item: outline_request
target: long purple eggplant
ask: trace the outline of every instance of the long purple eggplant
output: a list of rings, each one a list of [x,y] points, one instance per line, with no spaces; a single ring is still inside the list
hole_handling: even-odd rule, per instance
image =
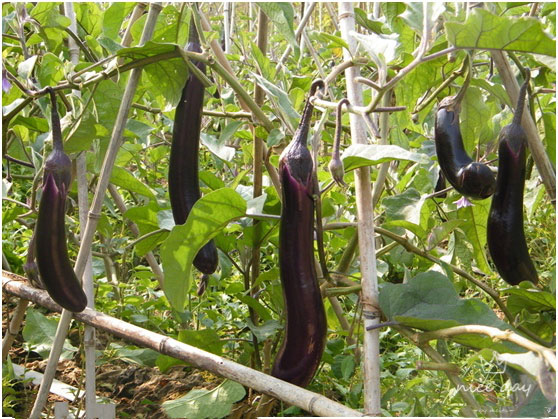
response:
[[[204,86],[191,72],[183,89],[180,101],[176,109],[173,131],[168,177],[169,193],[173,217],[176,224],[184,224],[192,207],[201,196],[199,185],[198,164],[199,142],[204,94]],[[193,263],[196,268],[204,274],[209,275],[216,270],[218,263],[217,249],[212,239],[197,254]],[[194,52],[201,52],[201,47],[193,18],[190,24],[189,39],[186,50]],[[198,62],[194,63],[201,71],[205,73],[205,64]]]
[[[506,126],[501,130],[499,138],[499,162],[495,193],[492,200],[487,226],[487,241],[490,254],[495,265],[502,278],[511,285],[516,285],[523,281],[530,281],[536,284],[538,280],[537,272],[529,254],[524,232],[523,213],[523,197],[526,172],[526,134],[521,125],[521,121],[529,79],[528,75],[520,90],[519,96],[512,123]]]
[[[285,305],[286,316],[285,337],[275,359],[272,371],[273,376],[302,387],[307,386],[317,370],[325,345],[327,326],[325,313],[314,264],[313,241],[314,209],[312,172],[313,168],[312,157],[306,145],[313,108],[309,98],[304,109],[301,121],[293,139],[280,156],[279,165],[279,172],[282,188],[282,208],[279,238],[279,254],[280,274]],[[312,97],[318,88],[323,88],[324,82],[317,79],[311,86],[310,97]]]
[[[87,304],[87,298],[73,269],[68,256],[65,231],[65,203],[71,180],[71,160],[64,152],[59,118],[56,105],[56,97],[54,92],[51,88],[50,93],[52,105],[51,115],[53,142],[53,150],[45,162],[43,182],[43,191],[41,196],[35,233],[35,248],[37,264],[41,279],[52,299],[64,308],[73,312],[82,312]]]

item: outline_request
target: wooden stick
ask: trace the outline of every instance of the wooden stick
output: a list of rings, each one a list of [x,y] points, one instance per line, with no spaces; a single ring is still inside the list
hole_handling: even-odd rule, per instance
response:
[[[355,177],[355,182],[359,238],[358,242],[360,254],[362,282],[362,302],[365,328],[377,324],[379,320],[379,311],[377,277],[374,236],[374,213],[373,209],[369,167],[363,167],[356,170]],[[380,386],[379,343],[379,330],[374,330],[364,331],[363,362],[364,402],[364,410],[366,414],[377,416],[381,414],[380,403],[381,399]],[[353,4],[349,2],[339,2],[339,24],[342,36],[349,46],[350,51],[343,49],[344,59],[348,60],[355,55],[357,47],[355,38],[350,35],[355,29],[355,20]],[[352,105],[359,106],[363,104],[362,93],[362,86],[353,80],[360,75],[360,69],[356,65],[345,69],[347,92],[347,97]],[[350,117],[351,135],[353,144],[363,144],[367,143],[366,134],[366,127],[362,117],[351,113]]]
[[[362,413],[344,406],[321,395],[309,391],[232,361],[162,335],[147,330],[91,309],[87,308],[82,312],[74,315],[75,319],[140,346],[152,349],[158,352],[187,362],[198,368],[209,371],[271,396],[298,407],[316,416],[349,417],[363,417]],[[55,311],[61,311],[61,307],[56,304],[45,291],[39,290],[28,286],[23,277],[2,270],[2,288],[5,292],[26,299]]]
[[[3,339],[2,342],[2,362],[6,361],[9,351],[15,339],[19,332],[20,327],[24,319],[26,311],[29,301],[25,299],[20,299],[17,305],[12,318],[9,324]]]

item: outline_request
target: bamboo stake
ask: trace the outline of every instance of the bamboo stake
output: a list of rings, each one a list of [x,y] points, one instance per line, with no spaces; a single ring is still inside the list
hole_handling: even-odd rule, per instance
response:
[[[363,417],[362,413],[344,406],[325,397],[224,358],[183,343],[176,340],[147,330],[91,309],[87,307],[83,312],[75,314],[75,319],[143,347],[150,348],[158,352],[187,362],[198,368],[209,371],[271,396],[298,407],[316,416],[345,417]],[[62,310],[45,292],[28,286],[21,276],[2,271],[2,289],[6,292],[34,302],[55,311]]]
[[[263,163],[264,159],[263,148],[264,144],[263,140],[256,135],[256,131],[253,127],[252,132],[254,137],[253,148],[253,199],[262,195],[263,185]],[[251,263],[251,270],[249,282],[245,284],[250,291],[251,296],[257,298],[258,288],[251,288],[259,275],[260,269],[260,244],[262,233],[262,226],[260,221],[253,219],[254,232],[252,244]],[[267,17],[260,8],[258,16],[257,41],[257,46],[265,57],[267,51],[268,23]],[[254,99],[257,105],[261,107],[264,101],[265,94],[262,88],[256,84],[254,95]],[[252,338],[255,351],[255,355],[256,365],[261,364],[259,356],[259,347],[257,337],[252,333]],[[258,324],[258,317],[253,308],[249,307],[249,312],[252,323],[257,326]]]
[[[95,361],[96,357],[95,332],[95,328],[89,326],[85,326],[83,339],[85,356],[85,409],[86,415],[92,417],[96,409],[96,386]],[[84,232],[87,222],[87,213],[89,208],[88,195],[88,188],[86,158],[85,153],[80,153],[76,158],[79,216],[80,230]],[[91,253],[89,248],[83,279],[83,288],[88,300],[87,306],[94,309],[94,294],[93,277]],[[73,4],[69,2],[64,2],[64,13],[70,20],[70,30],[77,35],[77,24]],[[72,64],[77,65],[79,62],[79,48],[74,38],[70,37],[68,41],[70,53],[70,57]],[[80,90],[73,90],[72,93],[77,97],[81,96]]]
[[[358,240],[360,254],[362,282],[362,302],[364,317],[363,375],[364,389],[364,412],[369,415],[381,415],[380,402],[379,335],[379,330],[366,331],[366,327],[375,325],[379,322],[380,312],[378,298],[377,276],[375,252],[373,209],[369,167],[364,167],[356,170],[355,176],[358,228],[359,233]],[[355,39],[350,35],[355,29],[355,21],[353,4],[349,2],[339,2],[339,21],[342,37],[349,45],[349,51],[343,49],[344,59],[349,60],[355,55],[357,47]],[[360,69],[356,65],[345,69],[347,89],[347,97],[352,105],[358,106],[362,104],[362,86],[355,82],[354,78],[360,76]],[[363,118],[354,114],[350,114],[351,137],[353,144],[366,144],[366,128]]]
[[[522,117],[522,125],[526,132],[528,145],[539,173],[541,177],[546,190],[553,203],[555,203],[556,197],[556,175],[545,149],[540,138],[536,124],[531,115],[532,113],[525,111]],[[514,75],[511,67],[503,52],[504,51],[492,51],[492,56],[499,73],[503,80],[504,85],[512,103],[517,103],[519,92],[519,85]]]
[[[88,218],[87,226],[84,231],[75,267],[77,277],[81,279],[85,271],[88,255],[96,228],[104,198],[118,150],[121,146],[122,138],[128,114],[141,73],[141,67],[132,70],[115,123],[111,139],[103,165],[99,181]],[[45,404],[61,353],[64,341],[66,337],[73,314],[67,310],[63,310],[40,388],[29,419],[38,419]],[[143,44],[152,37],[157,17],[162,8],[161,3],[151,3],[148,15],[140,43]]]
[[[224,52],[228,54],[231,52],[231,35],[230,37],[231,31],[231,11],[232,3],[227,1],[228,2],[224,2],[224,38],[225,48]]]
[[[20,327],[25,317],[26,310],[28,305],[29,305],[29,301],[25,299],[20,299],[18,302],[12,318],[7,328],[6,332],[2,341],[2,362],[6,361],[9,351],[15,339],[19,332]]]

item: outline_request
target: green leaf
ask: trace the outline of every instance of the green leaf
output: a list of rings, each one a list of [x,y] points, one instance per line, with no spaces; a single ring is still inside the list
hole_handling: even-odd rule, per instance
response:
[[[144,83],[145,87],[152,91],[156,95],[162,95],[172,106],[176,106],[179,100],[188,75],[188,69],[182,57],[178,58],[160,60],[146,66],[143,69],[147,79]],[[171,54],[177,50],[178,46],[170,43],[160,43],[149,41],[143,46],[123,48],[117,52],[117,56],[128,58],[134,60]]]
[[[235,153],[235,149],[226,145],[226,143],[219,138],[219,139],[214,135],[202,132],[200,134],[200,139],[203,145],[204,145],[214,154],[221,159],[227,161],[231,161],[234,157]]]
[[[484,303],[477,299],[460,299],[457,294],[452,283],[445,275],[434,271],[427,271],[419,274],[405,284],[398,284],[386,283],[380,288],[379,299],[381,310],[389,319],[397,321],[404,325],[423,330],[437,330],[450,327],[469,324],[491,326],[502,330],[513,329],[506,323],[499,319],[493,311]],[[525,352],[514,344],[495,342],[486,336],[467,334],[454,337],[455,342],[478,348],[489,348],[502,352]]]
[[[505,294],[509,295],[506,304],[511,313],[515,315],[525,309],[533,313],[539,313],[543,311],[556,310],[556,300],[554,295],[548,292],[537,289],[524,288],[520,287],[515,287],[504,290]]]
[[[200,330],[183,330],[179,332],[178,339],[179,341],[217,355],[221,355],[223,346],[226,343],[220,339],[220,337],[216,331],[212,329],[202,329]]]
[[[487,221],[489,213],[491,200],[489,199],[478,201],[474,201],[474,205],[458,209],[458,218],[466,222],[459,227],[465,232],[466,239],[473,247],[473,254],[478,268],[485,273],[491,272],[486,256],[485,248],[487,241],[486,237],[487,227]]]
[[[259,342],[263,342],[265,340],[269,337],[275,334],[277,330],[281,329],[282,327],[279,321],[271,319],[266,321],[258,326],[255,326],[248,317],[247,322],[248,326]]]
[[[478,144],[482,144],[495,140],[492,138],[492,119],[486,116],[491,115],[489,108],[485,102],[479,89],[470,86],[467,91],[461,106],[460,125],[465,149],[470,153]]]
[[[182,311],[191,285],[191,272],[193,259],[203,245],[218,234],[230,221],[243,217],[246,211],[246,202],[240,195],[230,188],[223,188],[206,195],[195,203],[184,225],[175,226],[161,247],[161,258],[165,277],[164,284],[164,291],[171,305],[178,311]]]
[[[113,169],[110,182],[117,186],[128,190],[132,192],[140,194],[149,198],[155,200],[155,195],[151,189],[138,179],[130,172],[126,169],[118,166],[115,166]]]
[[[556,164],[556,114],[549,112],[545,112],[542,116],[544,127],[545,136],[544,141],[546,143],[546,147],[547,155],[555,167]]]
[[[448,41],[453,45],[460,48],[491,49],[526,52],[533,54],[541,54],[556,57],[556,41],[549,37],[544,31],[541,21],[532,17],[519,17],[497,16],[481,8],[473,8],[465,23],[451,22],[445,22]]]
[[[388,221],[395,220],[406,220],[418,226],[420,225],[420,217],[422,206],[424,202],[424,198],[415,188],[407,188],[405,191],[398,195],[387,197],[382,200],[382,204],[386,210],[386,218]]]
[[[322,41],[325,42],[329,42],[328,48],[332,48],[344,48],[348,50],[349,50],[349,46],[343,38],[324,32],[322,32],[318,34],[317,38]]]
[[[31,17],[37,20],[43,28],[49,28],[68,27],[71,23],[70,19],[60,14],[58,5],[61,3],[45,2],[38,2],[33,8],[30,13],[30,17]]]
[[[111,343],[108,348],[114,351],[114,357],[121,360],[135,363],[143,366],[150,367],[155,366],[155,362],[159,355],[159,353],[151,349],[143,348],[138,348],[134,346],[123,346],[115,343]]]
[[[479,87],[483,89],[493,96],[497,98],[501,103],[506,104],[509,108],[514,108],[506,91],[502,85],[493,83],[489,80],[485,79],[479,79],[473,78],[471,81],[471,86]]]
[[[428,235],[428,246],[427,250],[431,250],[444,240],[458,227],[465,222],[462,220],[459,219],[455,220],[450,220],[439,225],[433,228]]]
[[[62,61],[55,55],[51,53],[47,53],[41,58],[41,63],[36,73],[41,86],[54,86],[60,81],[64,78],[63,65]]]
[[[38,353],[43,359],[47,359],[51,351],[59,320],[52,318],[48,318],[31,307],[27,309],[25,325],[22,331],[23,338],[25,339],[25,345],[31,350]],[[71,345],[68,339],[65,339],[61,356],[63,360],[71,359],[78,350],[78,349]]]
[[[221,418],[227,416],[230,412],[234,403],[244,398],[246,392],[242,385],[232,381],[226,380],[221,384],[212,390],[198,389],[191,390],[188,394],[178,399],[164,402],[162,406],[166,414],[171,418],[187,418],[192,419]]]
[[[299,54],[299,48],[297,44],[293,27],[294,13],[293,7],[290,3],[282,2],[257,2],[259,7],[268,17],[274,24],[279,32],[290,44],[297,55]]]
[[[406,3],[407,9],[399,16],[403,21],[417,33],[422,36],[424,23],[424,6],[427,6],[427,17],[430,22],[430,27],[434,27],[436,21],[445,10],[444,2],[410,2]]]
[[[252,74],[258,84],[278,106],[279,110],[284,117],[287,123],[289,123],[290,127],[294,129],[298,124],[300,116],[295,110],[292,105],[289,97],[287,93],[275,84],[255,73]]]
[[[346,171],[350,171],[359,167],[374,165],[394,160],[404,160],[422,163],[428,162],[428,158],[424,155],[406,150],[398,146],[392,145],[362,144],[354,144],[345,149],[341,157]]]
[[[122,2],[113,2],[110,6],[103,14],[102,25],[102,30],[105,37],[112,39],[117,39],[124,18],[126,18],[134,6],[134,3]]]
[[[17,72],[20,77],[26,80],[30,78],[33,72],[33,70],[37,61],[38,57],[37,55],[34,55],[19,64],[18,67]]]
[[[97,86],[93,100],[95,104],[94,111],[89,107],[84,116],[81,120],[77,129],[71,137],[69,137],[64,146],[67,153],[73,153],[88,150],[95,139],[99,138],[96,128],[96,124],[104,128],[109,134],[100,140],[108,141],[108,137],[112,131],[116,117],[122,101],[123,89],[116,83],[111,80],[105,80],[100,82]],[[85,96],[82,100],[86,100]]]
[[[402,227],[410,231],[418,237],[422,239],[426,238],[426,232],[418,225],[414,223],[404,220],[395,220],[384,223],[384,227]]]

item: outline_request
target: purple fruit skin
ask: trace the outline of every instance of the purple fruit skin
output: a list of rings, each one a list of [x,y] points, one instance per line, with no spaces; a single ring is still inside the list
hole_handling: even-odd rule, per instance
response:
[[[201,196],[199,187],[198,168],[199,138],[201,123],[204,94],[205,89],[201,82],[191,73],[190,73],[183,89],[180,101],[176,109],[173,131],[168,177],[169,193],[174,220],[177,225],[184,224],[192,207]],[[193,262],[194,266],[204,274],[210,275],[217,269],[218,263],[217,251],[213,239],[200,249]],[[201,52],[201,47],[192,21],[190,31],[190,37],[186,50],[194,52]],[[194,63],[201,71],[205,73],[205,64],[198,62]]]
[[[73,312],[80,312],[84,310],[87,304],[87,298],[80,284],[70,263],[66,244],[65,227],[65,204],[67,192],[63,183],[60,189],[56,183],[55,176],[51,173],[45,173],[43,191],[39,206],[36,231],[36,259],[40,274],[47,291],[53,300],[66,309]]]
[[[291,142],[280,156],[279,172],[282,188],[282,208],[279,238],[279,255],[280,273],[286,312],[285,335],[282,345],[276,356],[272,371],[273,376],[302,387],[307,386],[312,379],[319,365],[325,347],[327,328],[326,317],[314,263],[313,242],[314,209],[312,172],[313,166],[311,155],[306,146],[310,120],[313,106],[307,102],[300,125]],[[309,96],[313,96],[314,88]]]

